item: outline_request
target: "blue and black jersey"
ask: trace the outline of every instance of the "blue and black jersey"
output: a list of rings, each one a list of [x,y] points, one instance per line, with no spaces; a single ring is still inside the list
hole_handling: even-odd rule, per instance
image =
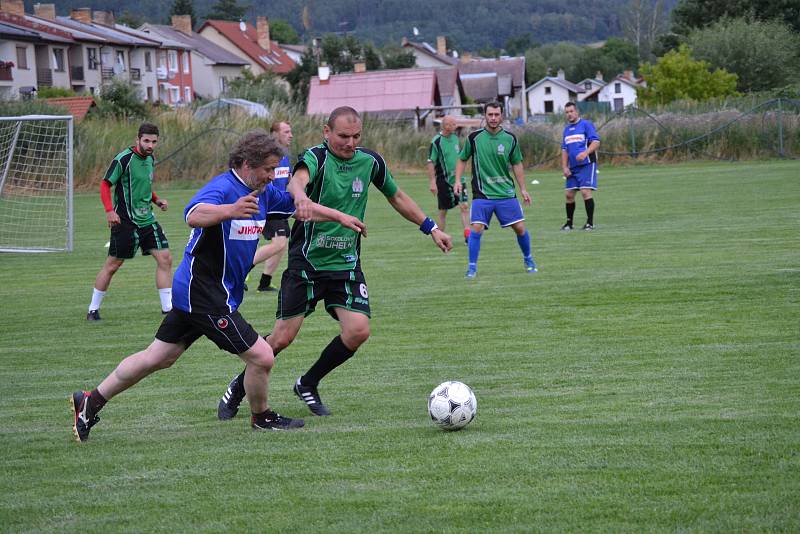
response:
[[[267,218],[289,217],[294,211],[293,200],[289,193],[280,191],[270,184],[259,197],[259,213],[249,218],[226,220],[214,226],[202,228],[193,228],[181,262],[174,274],[172,287],[173,307],[192,313],[227,314],[237,310],[243,299],[245,278],[252,267],[253,259]],[[199,204],[223,205],[235,203],[240,197],[250,194],[252,190],[232,169],[213,179],[196,193],[184,210],[185,220]]]

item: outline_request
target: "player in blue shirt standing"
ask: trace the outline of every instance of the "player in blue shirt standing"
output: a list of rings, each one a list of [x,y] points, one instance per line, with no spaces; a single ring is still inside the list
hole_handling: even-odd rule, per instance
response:
[[[592,122],[580,118],[576,105],[572,102],[568,102],[565,106],[565,114],[568,123],[565,127],[563,135],[561,160],[563,173],[566,179],[565,188],[567,222],[561,227],[561,231],[569,231],[573,229],[573,219],[575,208],[575,199],[576,191],[580,189],[584,202],[587,218],[582,230],[594,230],[593,222],[594,206],[593,191],[597,190],[597,161],[596,152],[600,145],[600,139]]]
[[[242,137],[230,154],[228,171],[214,178],[197,192],[184,211],[185,220],[192,230],[183,258],[173,277],[173,308],[164,318],[151,344],[144,350],[127,357],[92,391],[77,391],[70,397],[74,412],[73,431],[78,441],[87,441],[90,429],[99,421],[97,414],[109,400],[154,372],[169,367],[201,336],[206,336],[221,349],[236,355],[246,362],[244,386],[252,410],[251,425],[254,430],[283,430],[303,427],[303,420],[283,417],[271,410],[268,404],[268,381],[274,358],[274,352],[237,311],[243,297],[245,278],[252,266],[259,239],[268,216],[297,210],[305,218],[316,221],[334,221],[359,233],[366,228],[357,218],[314,203],[305,197],[295,202],[288,193],[278,191],[269,184],[283,154],[282,148],[265,131],[254,131]]]

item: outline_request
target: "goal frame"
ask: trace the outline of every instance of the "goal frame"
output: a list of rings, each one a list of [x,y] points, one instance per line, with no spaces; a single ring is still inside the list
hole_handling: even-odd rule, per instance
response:
[[[0,122],[19,122],[14,132],[12,141],[8,147],[7,160],[3,168],[0,168],[0,202],[2,202],[2,195],[12,162],[12,156],[16,147],[19,135],[22,128],[22,123],[27,122],[47,120],[62,120],[67,122],[67,128],[66,145],[65,149],[67,158],[66,165],[66,181],[65,185],[66,205],[66,239],[63,247],[8,247],[0,243],[0,252],[38,253],[43,252],[72,252],[74,245],[74,222],[73,199],[74,186],[73,161],[74,117],[70,115],[27,115],[23,116],[0,116]]]

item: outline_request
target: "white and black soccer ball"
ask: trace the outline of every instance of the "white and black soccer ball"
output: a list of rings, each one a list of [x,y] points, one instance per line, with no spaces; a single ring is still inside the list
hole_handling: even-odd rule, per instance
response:
[[[433,423],[446,430],[457,430],[462,428],[474,419],[477,411],[477,400],[471,388],[462,382],[454,381],[448,381],[440,384],[429,394],[428,405],[428,411]]]

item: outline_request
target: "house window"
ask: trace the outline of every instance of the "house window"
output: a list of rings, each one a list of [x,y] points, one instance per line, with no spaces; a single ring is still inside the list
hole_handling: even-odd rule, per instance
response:
[[[97,48],[88,47],[87,50],[87,68],[90,70],[97,70],[98,65],[98,61]]]
[[[549,86],[545,86],[544,88],[544,92],[546,95],[550,95],[551,93],[551,87]]]
[[[227,81],[226,77],[222,76],[220,76],[219,81],[219,88],[221,93],[225,93],[227,85]]]
[[[184,87],[184,102],[188,104],[192,101],[192,95],[191,88],[189,87]]]
[[[54,48],[53,50],[54,70],[58,72],[64,72],[65,68],[64,61],[64,49],[58,48]]]
[[[189,61],[189,52],[185,50],[182,54],[182,61],[183,73],[187,74],[190,72]]]
[[[153,88],[151,87],[147,87],[146,89],[147,97],[147,101],[152,102],[153,100]]]
[[[27,46],[17,46],[16,48],[17,62],[16,67],[19,69],[28,70],[27,53]]]
[[[159,51],[158,54],[158,65],[159,69],[163,69],[165,72],[167,69],[167,56],[165,52],[163,51]]]
[[[174,73],[178,71],[178,56],[176,50],[168,50],[168,66],[169,70]]]
[[[152,63],[151,52],[147,51],[144,56],[145,68],[146,72],[152,72]]]
[[[169,89],[170,93],[170,102],[174,104],[177,103],[180,98],[179,87],[174,86]]]
[[[553,113],[554,106],[553,105],[553,101],[549,100],[545,101],[544,102],[544,112],[547,113]]]
[[[615,82],[614,92],[617,94],[621,93],[621,83],[619,82]]]
[[[120,50],[116,51],[116,63],[124,72],[125,68],[125,62],[124,51],[118,51]]]
[[[613,104],[615,113],[616,112],[622,112],[624,109],[624,100],[621,98],[614,98]]]
[[[592,88],[592,83],[590,82],[585,82],[584,85],[584,89],[587,90],[591,90]]]

